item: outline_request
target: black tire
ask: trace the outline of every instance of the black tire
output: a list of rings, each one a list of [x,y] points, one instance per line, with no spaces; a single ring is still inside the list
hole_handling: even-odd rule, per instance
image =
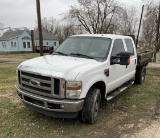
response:
[[[85,123],[94,124],[96,122],[100,106],[101,96],[100,90],[95,88],[91,88],[88,93],[85,100],[84,105],[82,112],[82,122]]]
[[[137,84],[141,84],[145,81],[146,71],[146,67],[145,66],[143,67],[139,70],[136,71],[135,78],[135,83]]]

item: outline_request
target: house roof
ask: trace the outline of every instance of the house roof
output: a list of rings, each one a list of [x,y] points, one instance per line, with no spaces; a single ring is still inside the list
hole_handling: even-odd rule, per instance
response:
[[[26,37],[21,38],[24,39],[30,39],[32,38]]]
[[[17,37],[23,34],[24,31],[28,31],[31,35],[31,32],[28,30],[13,30],[15,31],[11,30],[6,31],[0,38],[0,41],[5,41],[10,39],[13,38]],[[58,37],[54,36],[52,33],[43,31],[43,40],[59,40]],[[39,35],[38,31],[34,31],[34,38],[35,40],[39,40]],[[28,36],[27,38],[25,37],[21,38],[24,39],[28,39]]]
[[[54,35],[52,33],[43,31],[42,35],[43,33],[43,40],[59,40],[58,37],[57,37]],[[38,31],[34,31],[34,38],[35,40],[39,40],[39,35]]]
[[[9,30],[5,32],[0,38],[1,41],[5,40],[3,41],[5,41],[9,39],[17,37],[23,33],[25,31],[23,30],[17,30],[15,31]]]

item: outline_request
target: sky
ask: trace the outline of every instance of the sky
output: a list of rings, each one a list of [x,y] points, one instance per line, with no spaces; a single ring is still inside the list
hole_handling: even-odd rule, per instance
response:
[[[30,29],[34,29],[36,25],[37,16],[36,9],[36,0],[0,0],[0,22],[4,24],[4,28],[8,27],[15,28],[26,27]],[[62,17],[59,15],[68,11],[70,5],[74,5],[76,2],[76,0],[40,0],[41,4],[41,17],[56,17],[54,18],[59,19]],[[123,5],[130,6],[135,6],[139,14],[141,10],[141,8],[143,4],[142,0],[116,0],[119,2],[123,3]]]

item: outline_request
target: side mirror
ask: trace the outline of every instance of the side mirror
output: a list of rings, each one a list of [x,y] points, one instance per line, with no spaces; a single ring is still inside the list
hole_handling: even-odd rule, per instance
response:
[[[122,52],[118,55],[120,55],[120,65],[129,65],[130,63],[130,57],[131,53],[129,52]]]
[[[130,64],[130,57],[131,53],[129,52],[122,52],[118,54],[116,55],[118,56],[112,56],[111,59],[111,65],[118,64],[122,65],[126,65],[126,66]]]
[[[49,47],[49,54],[52,54],[54,51],[54,47]]]

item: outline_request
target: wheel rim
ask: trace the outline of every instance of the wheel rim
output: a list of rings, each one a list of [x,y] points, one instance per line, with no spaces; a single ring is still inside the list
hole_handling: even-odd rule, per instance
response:
[[[144,69],[141,75],[142,75],[142,82],[144,82],[145,78],[145,71]]]
[[[94,120],[96,120],[97,119],[97,115],[99,110],[100,102],[99,98],[98,97],[95,103],[94,110]]]

